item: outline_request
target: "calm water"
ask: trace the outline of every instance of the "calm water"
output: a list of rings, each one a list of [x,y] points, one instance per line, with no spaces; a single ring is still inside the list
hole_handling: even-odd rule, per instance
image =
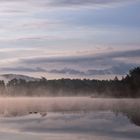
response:
[[[140,140],[140,112],[139,114],[140,100],[138,99],[95,99],[88,97],[72,97],[68,98],[64,97],[59,97],[55,98],[0,98],[0,116],[1,114],[0,123],[0,139],[5,140],[40,140],[102,140]]]

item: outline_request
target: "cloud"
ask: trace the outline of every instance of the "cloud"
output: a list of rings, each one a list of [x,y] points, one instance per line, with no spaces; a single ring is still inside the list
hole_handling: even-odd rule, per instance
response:
[[[107,59],[113,59],[121,57],[125,58],[130,57],[139,57],[140,55],[140,49],[136,50],[134,50],[122,51],[112,52],[108,53],[94,54],[79,56],[75,56],[59,57],[40,57],[25,59],[21,59],[20,61],[27,64],[33,63],[31,64],[42,63],[51,63],[58,62],[73,63],[77,63],[87,61],[87,62],[90,61],[104,60],[105,61]]]
[[[102,75],[109,74],[122,75],[126,74],[129,70],[139,65],[140,65],[140,61],[136,61],[138,62],[136,64],[135,61],[140,55],[140,49],[136,50],[122,51],[115,52],[105,53],[98,54],[77,56],[61,57],[44,57],[36,58],[20,59],[20,61],[19,63],[23,65],[28,65],[34,67],[38,67],[36,66],[43,67],[44,67],[48,73],[62,74],[77,75],[91,76],[94,75]],[[131,63],[123,61],[127,58],[135,59],[133,63]],[[118,58],[126,58],[122,61],[121,59]]]
[[[50,71],[48,71],[49,73],[60,74],[66,74],[73,75],[84,76],[88,76],[103,75],[126,75],[130,69],[131,69],[137,66],[138,65],[133,64],[129,64],[122,63],[122,64],[117,65],[119,66],[112,66],[111,68],[99,70],[93,69],[88,70],[84,71],[81,71],[69,68],[65,68],[60,70],[54,69]]]
[[[12,72],[10,71],[15,72],[46,72],[46,70],[38,67],[37,68],[33,68],[21,67],[14,67],[16,68],[8,67],[4,67],[0,69],[2,70],[0,71]]]
[[[49,57],[35,57],[25,58],[19,59],[16,63],[12,65],[11,63],[9,67],[2,67],[0,68],[1,72],[8,73],[10,72],[15,73],[29,74],[30,73],[34,75],[40,73],[39,77],[40,76],[45,75],[55,75],[61,77],[59,78],[66,77],[76,77],[81,78],[79,77],[91,78],[97,76],[116,75],[120,76],[125,75],[127,74],[129,70],[135,67],[140,66],[140,55],[140,49],[135,50],[121,51],[116,51],[96,54],[97,53],[91,54],[93,53],[87,54],[86,52],[79,55],[73,56],[69,56],[53,57],[55,56]],[[129,60],[129,58],[134,60],[135,61],[127,61],[127,59]],[[135,63],[136,61],[137,59],[137,63]]]
[[[0,2],[7,3],[18,3],[18,4],[22,3],[26,4],[24,3],[28,4],[33,7],[33,6],[38,7],[63,7],[68,6],[66,7],[77,6],[91,6],[96,5],[94,6],[101,5],[108,5],[116,3],[133,2],[130,0],[122,0],[124,1],[120,0],[40,0],[42,1],[34,0],[23,0],[25,1],[19,0],[0,0]],[[14,10],[13,12],[18,12],[18,10]],[[136,0],[132,1],[134,2],[138,1]],[[19,12],[21,12],[20,9]]]
[[[68,6],[81,5],[79,6],[83,5],[81,6],[90,5],[104,5],[106,4],[119,3],[123,1],[121,0],[52,0],[50,3],[49,1],[50,5],[57,6]],[[130,0],[124,0],[123,2],[130,2]]]
[[[54,69],[47,72],[51,73],[62,74],[78,75],[86,75],[84,74],[86,73],[81,71],[68,68],[65,68],[61,70]]]
[[[32,45],[39,44],[40,47],[40,41],[43,40],[42,43],[45,47],[46,43],[44,40],[52,40],[64,38],[68,39],[75,38],[80,40],[92,38],[94,41],[92,42],[98,43],[102,42],[108,43],[113,42],[139,42],[139,34],[138,30],[134,31],[124,31],[125,26],[126,28],[129,24],[128,28],[139,27],[139,17],[137,13],[140,10],[134,9],[136,7],[132,5],[132,9],[126,7],[118,9],[116,8],[110,8],[109,12],[108,9],[98,10],[93,10],[90,8],[79,8],[78,7],[79,11],[71,10],[67,7],[72,7],[74,4],[77,10],[77,6],[84,6],[88,5],[92,7],[96,6],[96,4],[101,5],[112,3],[122,3],[121,0],[84,0],[43,0],[39,1],[37,0],[0,0],[1,3],[0,8],[0,17],[2,20],[0,24],[1,29],[0,32],[1,35],[0,40],[5,42],[8,40],[13,43],[12,45],[18,45],[16,46],[22,45],[26,45],[31,46],[32,42],[35,43]],[[26,40],[20,40],[21,43],[17,42],[12,42],[18,38],[23,38],[30,38]],[[111,26],[115,27],[112,32]],[[129,0],[123,0],[123,1],[127,2],[131,0]],[[61,7],[56,9],[56,6]],[[66,8],[60,8],[64,6]],[[131,17],[127,16],[131,14]],[[132,1],[135,2],[136,0]],[[21,42],[24,41],[24,43]]]
[[[136,57],[140,56],[140,49],[136,49],[138,50],[131,50],[119,52],[111,53],[107,56],[114,58],[119,57]]]

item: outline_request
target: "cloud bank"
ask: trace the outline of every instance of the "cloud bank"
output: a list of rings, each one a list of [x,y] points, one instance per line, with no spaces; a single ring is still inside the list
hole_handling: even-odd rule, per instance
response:
[[[0,69],[2,71],[11,72],[34,73],[41,73],[61,75],[61,76],[66,75],[70,77],[72,76],[83,77],[91,77],[91,78],[97,75],[126,75],[130,69],[134,68],[135,67],[140,66],[140,49],[137,50],[119,51],[95,54],[75,56],[47,57],[26,58],[20,59],[15,65],[15,67],[4,67]],[[128,60],[131,59],[131,62]]]
[[[82,5],[83,6],[88,5],[92,5],[90,4],[95,5],[99,4],[98,5],[110,4],[115,3],[130,2],[130,0],[122,0],[124,1],[120,0],[85,0],[87,1],[83,0],[53,0],[49,2],[51,5],[58,6],[67,6]]]

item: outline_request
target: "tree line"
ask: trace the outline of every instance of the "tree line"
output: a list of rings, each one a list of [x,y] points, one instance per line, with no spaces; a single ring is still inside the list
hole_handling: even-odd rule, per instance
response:
[[[112,97],[121,98],[125,97],[130,98],[135,98],[140,97],[140,67],[138,67],[131,70],[130,70],[129,74],[128,74],[120,80],[116,77],[112,80],[96,80],[82,79],[84,80],[78,79],[68,79],[48,80],[43,77],[39,80],[33,81],[28,81],[21,79],[13,79],[6,84],[5,85],[4,81],[0,81],[0,95],[3,96],[81,96],[102,97]]]

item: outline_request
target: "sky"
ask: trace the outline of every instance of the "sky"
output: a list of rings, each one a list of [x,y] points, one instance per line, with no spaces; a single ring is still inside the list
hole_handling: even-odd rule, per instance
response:
[[[23,0],[0,0],[0,74],[5,74],[10,73],[17,74],[21,74],[38,77],[45,77],[49,79],[62,78],[87,78],[106,79],[112,78],[116,75],[120,77],[127,74],[129,70],[140,65],[140,0]]]

